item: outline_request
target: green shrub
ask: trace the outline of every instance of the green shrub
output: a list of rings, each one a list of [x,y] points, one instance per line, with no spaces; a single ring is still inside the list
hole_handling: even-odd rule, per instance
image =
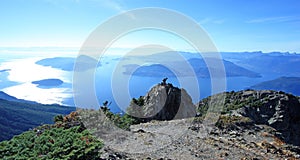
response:
[[[63,115],[56,115],[54,118],[54,122],[57,123],[58,122],[62,122],[63,120]]]
[[[138,99],[134,98],[132,100],[135,104],[139,106],[143,106],[145,102],[144,99],[143,95],[142,97],[141,95]]]
[[[207,112],[209,107],[211,108],[215,108],[219,109],[222,108],[220,113],[223,115],[225,114],[229,114],[234,110],[241,109],[239,108],[246,107],[256,107],[256,108],[261,106],[264,105],[264,102],[259,98],[254,97],[256,96],[242,97],[242,92],[235,92],[231,91],[233,92],[227,92],[223,93],[219,94],[205,98],[199,102],[199,107],[198,105],[197,111],[200,116],[205,116],[205,115]],[[225,96],[224,103],[225,104],[219,103],[215,100],[217,96],[223,97],[222,96],[222,94]]]
[[[228,126],[237,125],[235,124],[242,123],[250,123],[253,121],[250,118],[241,116],[231,116],[221,115],[215,125],[216,127],[221,128],[228,128]]]
[[[42,133],[38,134],[34,131],[27,131],[22,134],[15,137],[9,141],[4,141],[0,143],[0,159],[63,159],[96,159],[100,157],[99,150],[103,147],[103,143],[99,140],[94,137],[86,130],[82,130],[79,125],[68,129],[58,128],[51,128],[43,131]]]

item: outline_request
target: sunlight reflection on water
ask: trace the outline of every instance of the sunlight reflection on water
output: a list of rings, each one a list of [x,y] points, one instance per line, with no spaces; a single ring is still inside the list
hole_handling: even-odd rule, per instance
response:
[[[1,63],[0,69],[11,69],[8,71],[7,80],[9,82],[15,82],[20,84],[2,89],[3,91],[20,99],[24,99],[41,103],[46,104],[51,104],[56,103],[61,105],[65,98],[69,98],[72,96],[71,92],[71,88],[51,88],[43,89],[39,88],[34,84],[30,83],[33,81],[36,81],[45,79],[54,78],[62,80],[65,83],[71,83],[71,79],[72,75],[71,72],[68,72],[53,68],[38,65],[34,63],[42,58],[26,58],[24,59],[14,59]]]

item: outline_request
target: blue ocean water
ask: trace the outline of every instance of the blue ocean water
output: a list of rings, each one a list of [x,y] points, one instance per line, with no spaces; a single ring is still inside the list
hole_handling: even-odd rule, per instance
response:
[[[128,106],[132,98],[138,98],[139,96],[143,96],[155,85],[161,82],[164,77],[149,77],[133,76],[129,76],[129,82],[127,83],[128,89],[122,89],[122,84],[113,84],[113,78],[121,78],[126,75],[121,75],[113,76],[114,68],[117,62],[111,61],[106,66],[102,66],[97,69],[95,80],[96,92],[98,100],[100,104],[106,100],[112,102],[110,107],[113,112],[119,112]],[[189,82],[190,77],[168,77],[167,82],[172,84],[180,88],[185,88],[191,96],[194,103],[200,102],[200,100],[213,94],[212,87],[212,80],[209,78],[197,78],[197,84],[190,84],[188,83],[180,84],[179,79],[184,81]],[[262,75],[262,77],[253,78],[245,77],[228,77],[224,79],[226,82],[224,91],[236,91],[246,89],[255,84],[265,81],[274,79],[279,77],[282,75]],[[128,93],[130,95],[129,98],[125,96],[119,97],[115,97],[112,90],[112,86],[118,86],[115,88],[118,88],[117,92],[120,92],[124,95]],[[115,101],[123,101],[125,106],[119,106]],[[118,99],[115,98],[122,98]],[[218,79],[215,80],[218,81]]]
[[[110,101],[111,103],[110,107],[113,112],[122,112],[129,104],[132,98],[138,98],[139,96],[143,96],[155,85],[161,82],[164,77],[145,77],[124,75],[121,70],[116,75],[116,65],[118,62],[115,57],[106,57],[101,60],[102,65],[97,68],[94,76],[96,95],[100,106],[105,101]],[[12,72],[8,70],[6,71],[0,72],[0,90],[6,90],[15,86],[19,86],[18,90],[10,90],[11,95],[20,98],[26,99],[26,96],[33,98],[28,100],[35,100],[44,103],[48,103],[47,98],[52,100],[48,102],[54,103],[53,102],[61,104],[74,106],[74,102],[72,90],[72,83],[73,77],[71,72],[64,71],[62,75],[59,70],[36,65],[31,65],[38,68],[31,68],[30,70],[36,74],[41,74],[43,78],[58,78],[63,79],[64,83],[60,86],[56,88],[57,90],[52,91],[53,88],[41,88],[36,92],[28,92],[28,90],[35,91],[37,86],[33,85],[26,85],[27,88],[23,89],[19,81],[12,81],[7,78]],[[182,88],[185,88],[192,98],[194,103],[196,103],[200,100],[213,94],[211,79],[209,78],[196,78],[198,84],[190,83],[180,83],[180,80],[186,82],[192,82],[191,77],[167,77],[169,78],[167,82],[171,83],[175,86]],[[261,75],[263,76],[258,78],[240,77],[229,77],[225,78],[226,84],[224,91],[236,91],[246,89],[255,84],[280,77],[281,75]],[[0,58],[0,66],[5,62],[11,61],[13,68],[0,68],[0,70],[7,69],[17,70],[16,69],[23,66],[13,66],[14,61],[31,57],[27,55],[23,57],[9,54]],[[53,71],[53,75],[49,75],[41,72],[35,72],[41,68]],[[99,108],[99,106],[88,106],[95,109]],[[119,82],[123,82],[123,80],[129,80],[125,83],[117,83]],[[29,81],[27,82],[22,82],[21,84],[32,83]],[[19,92],[26,92],[27,95],[23,95]],[[124,96],[116,97],[116,93]],[[60,74],[55,77],[55,73]],[[120,106],[119,101],[123,102]],[[33,79],[37,81],[41,79]],[[115,87],[115,91],[111,89]],[[124,89],[124,84],[127,86]]]
[[[143,96],[155,85],[161,82],[162,78],[160,77],[146,77],[132,76],[129,83],[129,93],[132,98],[138,98],[139,96]],[[270,75],[268,76],[264,76],[260,78],[237,77],[231,77],[227,78],[226,89],[225,91],[237,91],[247,89],[251,86],[261,82],[273,79],[278,77],[278,75]],[[186,89],[191,96],[194,103],[200,102],[200,100],[209,96],[212,94],[211,83],[211,78],[199,78],[198,81],[199,81],[198,86],[195,86],[194,89]],[[110,83],[110,79],[102,79],[101,84],[99,83],[97,86],[97,94],[99,99],[99,103],[107,100],[112,102],[111,107],[110,105],[111,110],[115,112],[119,112],[124,106],[118,106],[116,103],[110,88],[110,85],[105,85]],[[172,83],[175,86],[181,87],[177,79],[175,78],[168,78],[168,82]],[[195,88],[200,91],[199,95],[195,94],[191,94]],[[127,101],[129,106],[130,99],[123,99],[123,101]],[[128,92],[126,91],[120,90],[120,92]]]

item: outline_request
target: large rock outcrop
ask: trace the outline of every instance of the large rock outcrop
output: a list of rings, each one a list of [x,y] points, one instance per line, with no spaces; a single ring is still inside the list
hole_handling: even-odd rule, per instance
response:
[[[132,101],[128,109],[129,114],[135,117],[143,119],[147,121],[154,120],[166,120],[179,119],[193,117],[196,115],[196,108],[193,103],[191,98],[186,90],[175,87],[171,84],[166,84],[162,83],[155,86],[144,96],[139,98],[138,102],[143,102],[137,104],[136,102]]]
[[[266,124],[276,129],[278,136],[282,138],[287,142],[296,145],[300,146],[300,103],[298,97],[293,96],[293,95],[282,92],[278,92],[266,90],[260,91],[248,91],[241,94],[242,98],[253,97],[252,99],[258,104],[257,106],[245,105],[246,106],[236,111],[244,116],[251,118],[255,123],[262,124]]]
[[[273,127],[276,131],[276,136],[279,137],[288,143],[300,146],[300,106],[299,97],[294,96],[280,91],[262,90],[258,91],[252,90],[244,90],[246,91],[232,92],[228,92],[220,94],[215,96],[219,96],[221,95],[225,96],[225,103],[223,109],[219,112],[222,114],[248,117],[256,124],[262,124],[267,125]],[[200,115],[204,115],[210,103],[214,96],[211,96],[199,102],[198,107],[198,111]]]

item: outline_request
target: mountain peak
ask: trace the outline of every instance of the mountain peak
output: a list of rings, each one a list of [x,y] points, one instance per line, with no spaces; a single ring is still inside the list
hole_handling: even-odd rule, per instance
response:
[[[166,120],[179,119],[193,117],[196,115],[196,109],[192,102],[192,100],[190,96],[185,89],[181,89],[177,87],[175,87],[170,83],[166,83],[166,78],[165,81],[152,87],[148,93],[144,96],[142,96],[137,100],[144,103],[138,103],[134,98],[128,109],[130,115],[143,118],[147,121],[156,120]]]

